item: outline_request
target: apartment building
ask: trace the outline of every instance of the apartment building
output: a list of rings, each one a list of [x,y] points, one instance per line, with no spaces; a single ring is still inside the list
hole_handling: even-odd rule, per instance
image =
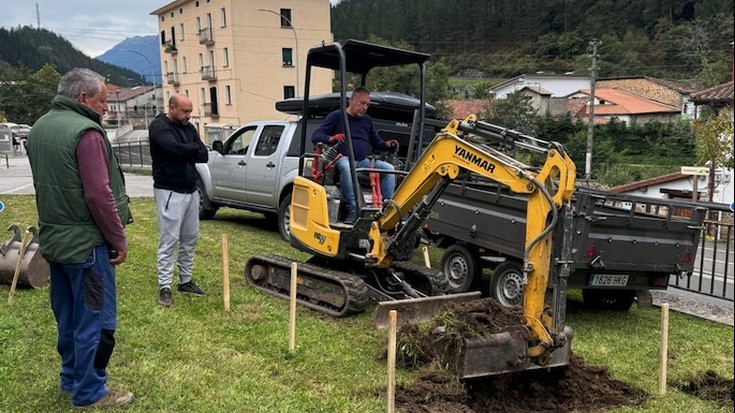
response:
[[[163,77],[163,97],[165,102],[173,93],[182,93],[190,97],[194,105],[192,120],[203,138],[206,125],[240,125],[253,120],[283,119],[288,116],[275,110],[275,101],[303,94],[305,68],[308,49],[323,42],[332,42],[329,0],[176,0],[152,12],[158,18]],[[312,73],[310,94],[331,92],[333,74],[323,69]]]

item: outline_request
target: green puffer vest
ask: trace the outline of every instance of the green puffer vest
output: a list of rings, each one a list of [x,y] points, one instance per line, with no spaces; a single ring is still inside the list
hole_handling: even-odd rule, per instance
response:
[[[109,141],[99,122],[99,115],[86,106],[64,96],[55,96],[51,110],[34,123],[32,130],[28,139],[28,154],[32,170],[39,218],[39,248],[44,258],[49,261],[67,264],[76,264],[83,263],[94,247],[104,242],[103,236],[96,225],[84,199],[84,193],[76,159],[76,146],[83,133],[90,129],[95,129],[103,135],[108,155],[110,184],[123,226],[129,222],[130,214],[123,175]]]

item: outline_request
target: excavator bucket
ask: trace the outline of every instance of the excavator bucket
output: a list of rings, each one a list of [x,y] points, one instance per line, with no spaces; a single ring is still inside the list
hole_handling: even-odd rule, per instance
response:
[[[465,348],[463,360],[459,370],[460,379],[469,379],[537,369],[544,369],[567,366],[571,359],[571,344],[573,333],[572,328],[565,326],[560,342],[564,344],[545,355],[533,359],[528,356],[529,331],[527,327],[519,325],[509,327],[503,332],[473,339],[465,339]]]
[[[38,230],[34,227],[28,227],[27,232],[31,234],[29,239],[27,235],[25,242],[27,242],[25,249],[21,248],[24,241],[22,232],[17,224],[11,224],[7,229],[13,233],[11,239],[0,244],[0,283],[4,284],[11,285],[17,269],[19,269],[17,285],[25,287],[36,288],[46,285],[48,283],[50,275],[50,269],[47,261],[38,253],[39,247]],[[20,267],[18,268],[18,262],[20,259]]]
[[[435,296],[388,301],[379,302],[375,310],[374,321],[377,328],[381,329],[389,327],[389,313],[393,310],[397,310],[397,323],[399,326],[405,324],[415,324],[429,320],[446,305],[450,303],[459,303],[469,301],[480,298],[481,293],[479,291],[467,293],[442,295]]]

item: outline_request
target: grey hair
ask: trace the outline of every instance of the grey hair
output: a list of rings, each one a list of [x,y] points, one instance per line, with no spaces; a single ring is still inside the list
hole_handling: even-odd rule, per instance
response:
[[[74,99],[84,92],[88,95],[93,96],[97,94],[101,89],[101,85],[105,82],[105,78],[99,74],[87,68],[74,68],[65,74],[61,79],[58,86],[57,93],[64,96]]]

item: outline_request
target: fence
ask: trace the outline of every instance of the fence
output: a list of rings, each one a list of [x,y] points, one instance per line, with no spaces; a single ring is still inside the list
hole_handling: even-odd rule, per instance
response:
[[[709,213],[701,231],[698,249],[694,261],[694,269],[693,273],[684,277],[672,275],[669,286],[731,301],[735,301],[733,265],[733,212],[720,205],[709,205]]]
[[[145,169],[147,170],[151,168],[152,162],[149,149],[149,145],[147,141],[129,141],[131,142],[118,143],[112,144],[113,150],[117,156],[118,162],[122,167],[127,167],[135,169]]]

